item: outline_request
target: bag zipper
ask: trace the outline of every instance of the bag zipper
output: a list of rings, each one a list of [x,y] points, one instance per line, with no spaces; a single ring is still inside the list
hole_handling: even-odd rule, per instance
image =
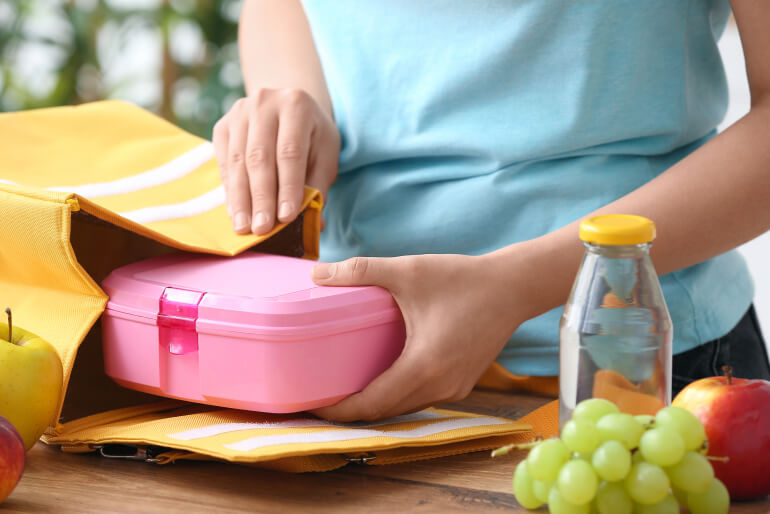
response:
[[[374,453],[370,452],[364,452],[366,453],[346,455],[344,456],[345,460],[349,463],[360,465],[367,465],[371,462],[378,458]]]
[[[105,458],[126,460],[141,461],[151,463],[159,463],[163,460],[156,456],[171,449],[161,447],[141,445],[130,445],[114,443],[109,444],[91,445],[91,450],[98,450],[100,456]]]

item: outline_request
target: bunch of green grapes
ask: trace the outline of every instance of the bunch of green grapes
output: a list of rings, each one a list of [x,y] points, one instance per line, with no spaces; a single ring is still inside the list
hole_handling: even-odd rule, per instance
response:
[[[694,514],[715,514],[728,513],[730,496],[722,482],[715,478],[711,464],[705,456],[706,446],[705,430],[699,420],[687,410],[676,407],[663,408],[654,416],[634,416],[620,412],[613,403],[602,399],[589,399],[578,404],[571,418],[562,429],[560,438],[553,438],[537,443],[516,469],[513,478],[513,492],[519,503],[530,510],[547,504],[550,512],[556,514],[571,514],[680,513],[680,505]]]

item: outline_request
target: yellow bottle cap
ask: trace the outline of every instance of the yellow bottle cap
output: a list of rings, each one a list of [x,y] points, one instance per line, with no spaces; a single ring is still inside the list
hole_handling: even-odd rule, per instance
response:
[[[579,233],[581,241],[603,245],[634,245],[648,243],[655,239],[656,233],[655,225],[650,219],[634,215],[613,214],[609,215],[601,215],[588,218],[581,222]]]

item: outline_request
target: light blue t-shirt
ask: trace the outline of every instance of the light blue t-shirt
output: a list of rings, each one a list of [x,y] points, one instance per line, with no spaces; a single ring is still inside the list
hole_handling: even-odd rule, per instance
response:
[[[304,0],[304,5],[324,70],[342,140],[339,177],[330,192],[325,213],[327,228],[322,235],[321,258],[330,262],[358,255],[383,256],[429,253],[482,254],[553,231],[640,187],[713,137],[727,106],[726,80],[716,43],[729,17],[728,0]],[[681,352],[726,334],[749,308],[754,289],[743,259],[734,251],[660,278],[674,325],[674,352]],[[558,369],[559,308],[521,325],[498,359],[516,374],[555,375]]]

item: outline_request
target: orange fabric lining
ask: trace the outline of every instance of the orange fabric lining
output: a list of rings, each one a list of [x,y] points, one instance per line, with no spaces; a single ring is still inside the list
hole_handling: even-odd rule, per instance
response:
[[[558,376],[545,376],[544,377],[515,375],[506,370],[500,363],[494,362],[477,383],[478,387],[497,390],[525,392],[554,397],[558,397]],[[558,421],[558,400],[554,400],[528,414],[518,421],[529,424],[533,427],[532,431],[510,436],[509,440],[513,443],[521,443],[531,441],[536,435],[544,438],[557,437],[559,432]]]
[[[600,370],[595,373],[592,396],[598,398],[603,398],[612,401],[623,412],[635,415],[646,414],[653,415],[664,406],[663,402],[654,395],[645,393],[643,389],[636,386],[619,373],[609,370]]]
[[[477,383],[478,387],[497,390],[527,392],[549,396],[558,397],[558,377],[554,376],[546,376],[542,377],[534,376],[523,376],[515,375],[506,370],[500,363],[494,362]]]
[[[513,442],[518,442],[517,439],[521,439],[521,442],[532,440],[533,436],[540,436],[545,439],[552,437],[558,437],[559,433],[559,405],[558,400],[554,400],[528,414],[519,420],[520,422],[530,424],[533,428],[533,432],[512,435]]]

